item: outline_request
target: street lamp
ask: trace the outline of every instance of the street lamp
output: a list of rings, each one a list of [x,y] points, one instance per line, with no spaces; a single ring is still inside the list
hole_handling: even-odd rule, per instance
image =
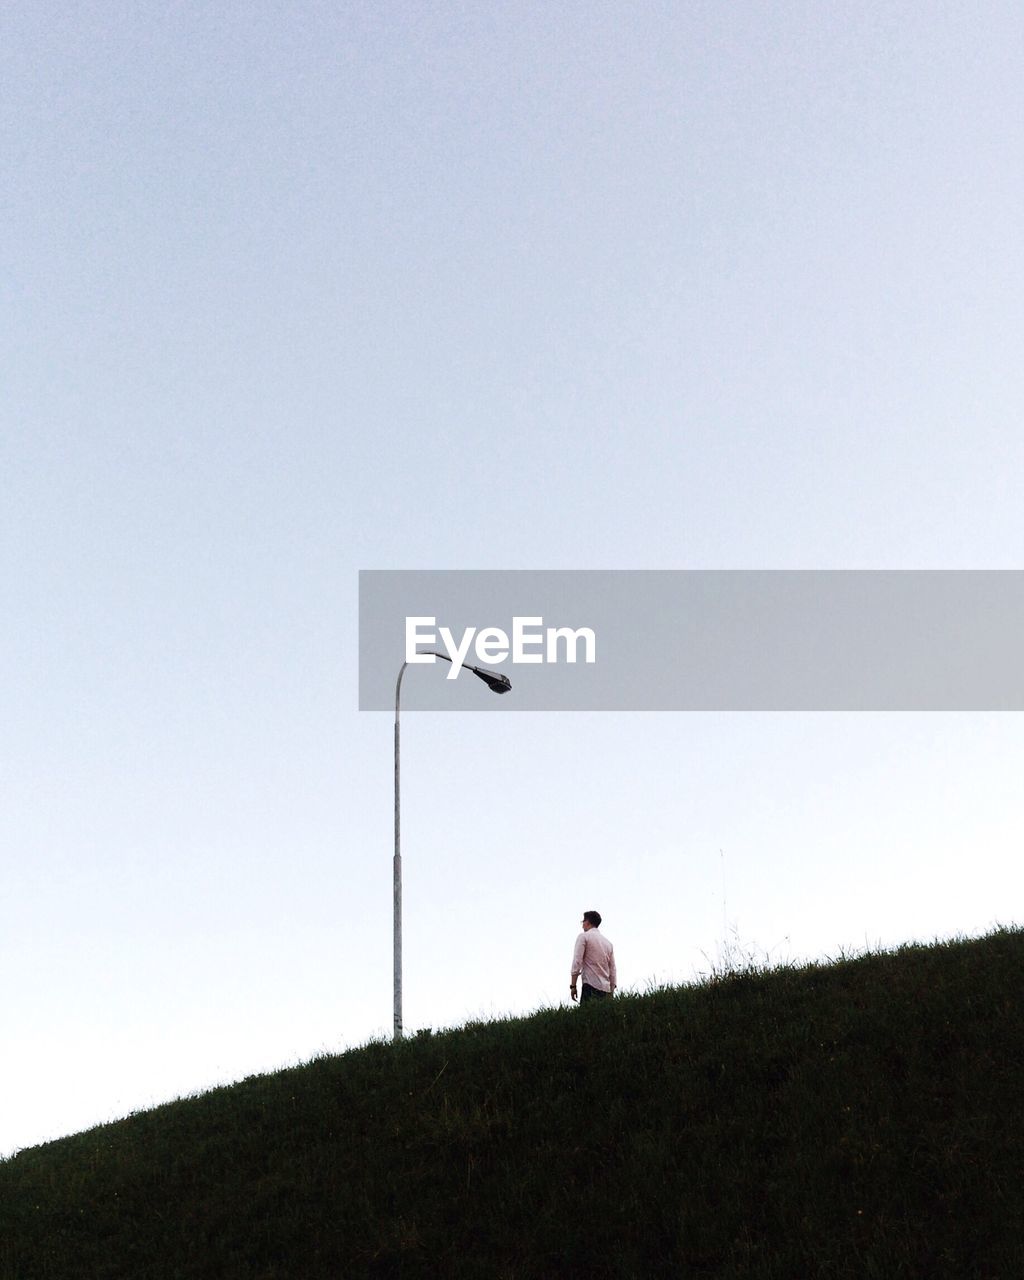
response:
[[[394,859],[393,863],[394,899],[394,1039],[401,1039],[403,1034],[402,1007],[402,889],[400,835],[400,729],[399,718],[401,683],[409,661],[405,661],[400,669],[396,685],[394,744]],[[469,670],[484,682],[494,693],[503,694],[511,690],[511,682],[506,675],[480,667],[465,665],[464,669]],[[444,654],[431,651],[426,652],[450,662],[451,658]]]

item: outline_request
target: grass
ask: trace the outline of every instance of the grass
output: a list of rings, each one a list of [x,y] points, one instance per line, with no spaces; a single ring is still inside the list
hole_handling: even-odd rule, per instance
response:
[[[990,935],[818,965],[716,975],[702,983],[363,1048],[167,1105],[0,1161],[0,1280],[235,1280],[339,1280],[350,1277],[478,1277],[488,1280],[564,1277],[693,1277],[1007,1280],[1024,1274],[1022,931],[1013,927]]]

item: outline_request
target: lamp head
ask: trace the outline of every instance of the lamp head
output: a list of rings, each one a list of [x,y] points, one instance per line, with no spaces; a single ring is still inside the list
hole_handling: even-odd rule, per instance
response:
[[[507,693],[511,688],[511,682],[507,676],[502,673],[495,672],[481,667],[472,666],[467,668],[485,682],[492,691],[498,694]]]

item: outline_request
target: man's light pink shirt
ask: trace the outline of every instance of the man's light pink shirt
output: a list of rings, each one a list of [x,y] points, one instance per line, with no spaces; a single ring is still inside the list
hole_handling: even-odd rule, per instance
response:
[[[617,984],[616,970],[613,947],[610,941],[603,936],[597,928],[581,931],[577,938],[574,950],[571,976],[574,981],[579,974],[583,982],[598,990],[611,991]]]

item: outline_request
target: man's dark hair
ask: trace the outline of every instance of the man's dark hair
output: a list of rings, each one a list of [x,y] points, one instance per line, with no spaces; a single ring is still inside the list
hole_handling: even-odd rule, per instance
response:
[[[595,927],[600,927],[602,918],[599,912],[592,910],[588,910],[583,913],[583,919],[591,924]]]

